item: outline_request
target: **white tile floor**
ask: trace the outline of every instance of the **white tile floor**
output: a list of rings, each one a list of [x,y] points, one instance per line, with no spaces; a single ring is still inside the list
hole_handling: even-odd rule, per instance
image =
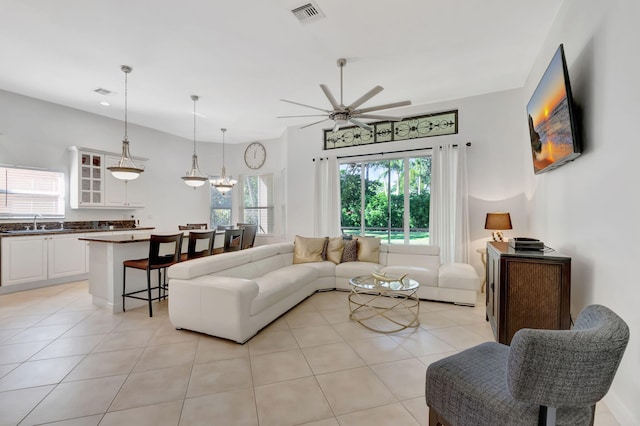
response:
[[[0,296],[0,426],[44,424],[85,426],[94,425],[310,425],[320,426],[395,425],[427,425],[427,409],[424,397],[424,373],[429,363],[465,348],[494,339],[485,318],[481,294],[475,309],[442,303],[421,302],[420,329],[389,334],[374,333],[348,319],[347,292],[317,293],[276,321],[244,345],[173,328],[167,314],[167,302],[159,303],[150,319],[145,308],[114,315],[92,305],[85,281]],[[595,424],[599,426],[618,425],[604,404],[599,404]]]

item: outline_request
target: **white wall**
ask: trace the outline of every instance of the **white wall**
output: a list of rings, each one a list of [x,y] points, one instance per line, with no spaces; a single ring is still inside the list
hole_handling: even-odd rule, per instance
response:
[[[584,145],[584,154],[572,162],[546,174],[535,176],[528,174],[526,191],[531,200],[529,217],[532,234],[551,246],[572,257],[572,313],[575,317],[584,306],[594,303],[603,304],[615,311],[629,324],[631,331],[630,342],[611,389],[605,401],[620,423],[626,425],[640,425],[640,311],[637,306],[640,301],[637,266],[640,250],[638,243],[640,239],[638,187],[639,181],[637,165],[640,154],[637,125],[640,114],[640,97],[638,41],[640,37],[640,3],[636,0],[623,0],[604,2],[597,0],[567,0],[563,4],[524,88],[524,103],[529,98],[558,45],[564,43],[575,102],[583,112],[582,126]],[[522,168],[530,167],[530,151],[522,148]],[[520,139],[527,139],[529,134],[523,134]]]
[[[442,136],[322,151],[322,126],[315,126],[301,130],[295,127],[290,127],[285,135],[287,179],[287,238],[292,240],[296,234],[308,236],[313,235],[313,193],[314,165],[313,158],[322,156],[385,152],[406,149],[430,147],[449,142],[460,144],[472,142],[468,155],[470,206],[470,219],[472,250],[470,257],[479,272],[483,273],[479,256],[475,250],[484,246],[491,233],[483,229],[486,213],[492,211],[507,211],[511,213],[514,229],[506,232],[504,236],[528,235],[520,156],[527,143],[521,136],[526,124],[526,112],[522,103],[522,91],[518,89],[427,105],[414,106],[402,109],[397,113],[407,116],[457,109],[459,113],[459,131],[457,135]]]
[[[124,130],[123,122],[0,90],[0,164],[36,167],[63,171],[67,177],[67,195],[68,193],[69,155],[67,148],[74,145],[119,153]],[[146,208],[135,210],[70,210],[67,196],[65,221],[100,220],[115,220],[128,219],[131,215],[140,220],[141,226],[155,226],[158,230],[177,231],[177,224],[208,222],[209,198],[206,185],[195,191],[185,185],[180,178],[190,168],[193,146],[191,141],[139,126],[129,125],[131,155],[149,158],[145,172],[137,180],[129,182],[129,185],[144,185],[147,193]],[[201,168],[206,171],[220,170],[221,163],[217,156],[219,149],[217,144],[199,144],[198,149]],[[185,126],[191,125],[187,115]]]

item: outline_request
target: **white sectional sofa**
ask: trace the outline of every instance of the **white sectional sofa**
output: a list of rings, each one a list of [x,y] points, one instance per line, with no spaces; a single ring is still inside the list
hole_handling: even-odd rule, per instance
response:
[[[419,298],[474,306],[480,281],[474,268],[470,265],[456,263],[440,265],[439,247],[424,245],[380,245],[378,263],[358,261],[335,264],[330,261],[294,263],[294,243],[279,243],[182,262],[172,266],[168,270],[170,294],[169,301],[170,320],[175,327],[196,331],[244,343],[265,326],[318,290],[333,289],[350,289],[349,278],[360,275],[367,275],[374,271],[387,272],[391,275],[406,273],[421,284],[418,293]]]

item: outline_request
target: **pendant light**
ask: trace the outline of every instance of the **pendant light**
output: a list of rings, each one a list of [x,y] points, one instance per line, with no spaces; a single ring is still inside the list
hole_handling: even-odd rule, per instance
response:
[[[106,167],[112,174],[114,178],[126,181],[137,179],[144,170],[144,167],[138,166],[131,157],[129,150],[129,143],[127,133],[127,76],[132,70],[132,68],[126,65],[122,65],[121,69],[125,74],[125,117],[124,121],[125,125],[125,131],[122,143],[122,155],[116,166]]]
[[[228,129],[221,128],[223,140],[222,145],[222,175],[219,177],[210,177],[209,180],[214,187],[223,195],[230,191],[237,182],[238,181],[226,176],[225,161],[225,133]]]
[[[201,173],[199,169],[197,156],[196,149],[196,101],[198,101],[199,97],[195,95],[191,95],[191,100],[192,98],[194,104],[193,109],[193,130],[194,128],[193,137],[193,148],[192,163],[191,170],[187,172],[182,178],[187,185],[195,188],[201,186],[209,179]]]

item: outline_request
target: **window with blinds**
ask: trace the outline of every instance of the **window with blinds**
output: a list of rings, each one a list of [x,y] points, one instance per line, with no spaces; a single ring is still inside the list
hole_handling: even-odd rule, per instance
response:
[[[243,198],[241,215],[243,223],[246,223],[258,225],[258,233],[273,234],[274,222],[273,185],[273,174],[263,174],[259,175],[244,176],[242,182]]]
[[[52,171],[0,166],[0,218],[24,218],[40,215],[44,218],[63,218],[65,210],[65,198],[64,173]]]

